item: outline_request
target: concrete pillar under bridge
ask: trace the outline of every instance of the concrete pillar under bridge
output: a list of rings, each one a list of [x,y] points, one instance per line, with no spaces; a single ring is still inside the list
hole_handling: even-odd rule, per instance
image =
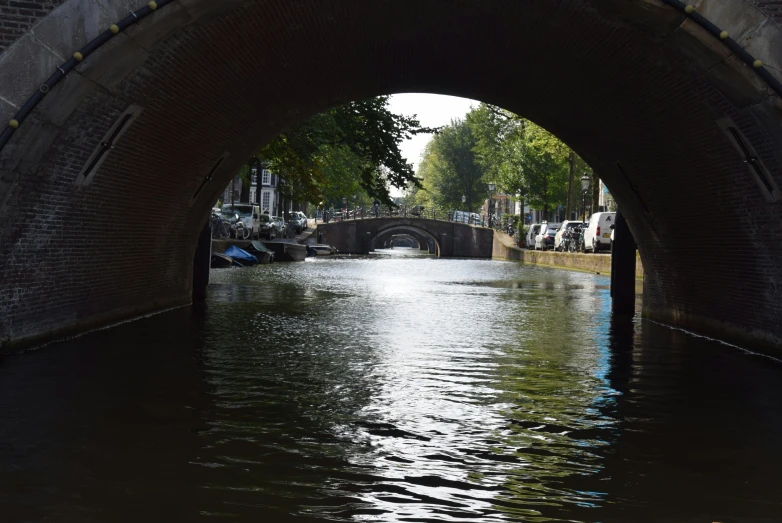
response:
[[[632,316],[635,312],[636,255],[637,247],[635,240],[622,213],[618,210],[614,224],[614,240],[612,249],[611,268],[611,285],[612,309],[615,315]]]
[[[211,221],[208,219],[198,238],[197,246],[194,254],[193,267],[193,281],[192,296],[194,302],[200,302],[206,300],[207,289],[209,282],[209,274],[211,263],[212,234]]]

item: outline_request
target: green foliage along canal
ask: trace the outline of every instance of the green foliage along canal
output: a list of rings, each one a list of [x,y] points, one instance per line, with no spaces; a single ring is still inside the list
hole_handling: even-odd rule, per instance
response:
[[[3,522],[234,521],[655,521],[699,522],[778,521],[782,510],[778,472],[782,467],[782,364],[646,321],[612,322],[607,277],[494,261],[436,259],[397,249],[365,257],[327,258],[237,270],[213,271],[210,297],[204,306],[183,308],[4,359],[0,372],[0,510]]]

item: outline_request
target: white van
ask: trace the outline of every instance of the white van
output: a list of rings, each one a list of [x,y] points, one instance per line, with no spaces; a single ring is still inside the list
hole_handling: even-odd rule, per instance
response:
[[[464,211],[455,211],[453,217],[452,221],[462,223],[473,225],[482,225],[482,221],[479,214],[475,213],[471,213]]]
[[[616,212],[599,212],[591,215],[587,227],[584,232],[584,247],[586,251],[591,251],[596,253],[603,249],[611,248],[611,227],[615,222]]]
[[[469,212],[461,211],[455,211],[453,217],[453,222],[462,223],[469,223],[470,214]]]
[[[238,214],[240,219],[251,232],[251,238],[255,238],[259,237],[260,229],[259,217],[260,213],[260,206],[247,203],[227,203],[222,205],[222,213],[225,219],[230,222],[233,218],[235,214]]]
[[[525,245],[527,249],[534,249],[535,247],[536,236],[539,234],[541,228],[541,224],[531,224],[526,237],[526,243]]]

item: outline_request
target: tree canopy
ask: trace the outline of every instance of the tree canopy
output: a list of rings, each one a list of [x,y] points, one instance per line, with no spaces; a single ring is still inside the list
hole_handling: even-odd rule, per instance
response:
[[[283,178],[287,196],[296,200],[317,203],[325,200],[333,202],[363,192],[386,203],[390,203],[389,188],[394,186],[404,190],[418,183],[412,165],[403,156],[399,147],[404,140],[420,133],[430,133],[436,130],[422,127],[416,117],[394,114],[388,109],[389,96],[382,96],[346,104],[314,116],[290,128],[260,150],[256,156],[266,168]]]
[[[484,175],[484,171],[477,161],[474,149],[476,142],[472,129],[464,120],[453,120],[450,125],[446,126],[430,140],[425,149],[418,172],[419,176],[423,181],[425,190],[417,193],[418,203],[429,203],[450,209],[461,208],[463,204],[468,208],[479,206],[487,193],[485,183],[481,181]],[[466,197],[466,203],[462,204],[462,196]]]
[[[468,197],[464,207],[473,208],[487,196],[486,185],[491,182],[497,184],[497,191],[520,198],[534,208],[543,210],[546,215],[560,204],[564,207],[570,203],[568,193],[573,191],[573,175],[579,169],[590,170],[584,161],[560,140],[540,126],[515,114],[487,104],[481,104],[469,112],[464,120],[455,120],[431,139],[424,153],[418,173],[425,189],[414,194],[417,201],[427,201],[452,208],[462,208],[461,195]]]

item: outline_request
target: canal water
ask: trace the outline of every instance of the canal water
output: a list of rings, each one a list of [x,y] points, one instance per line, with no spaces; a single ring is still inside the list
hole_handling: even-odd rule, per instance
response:
[[[413,522],[565,521],[782,522],[782,363],[646,321],[614,321],[611,316],[608,277],[494,261],[435,259],[403,248],[362,257],[321,258],[300,263],[214,271],[207,304],[183,308],[6,358],[0,367],[0,522],[250,521]]]

